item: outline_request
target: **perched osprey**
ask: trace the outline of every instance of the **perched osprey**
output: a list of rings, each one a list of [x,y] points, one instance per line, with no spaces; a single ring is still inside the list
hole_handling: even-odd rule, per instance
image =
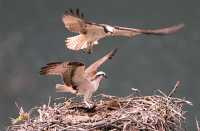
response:
[[[99,44],[98,43],[98,41],[103,38],[109,36],[118,36],[133,37],[137,35],[143,34],[162,35],[170,34],[175,32],[182,28],[185,24],[181,24],[164,28],[158,29],[141,29],[129,28],[117,26],[113,26],[105,24],[99,24],[85,20],[83,14],[79,12],[79,9],[75,10],[75,11],[71,9],[67,11],[66,10],[62,19],[62,20],[65,26],[69,31],[79,33],[79,35],[71,37],[66,38],[66,40],[65,40],[67,48],[78,51],[79,50],[83,49],[85,51],[89,53],[91,53],[93,45]]]
[[[69,62],[71,61],[64,62],[60,62],[48,63],[47,66],[41,68],[40,73],[42,75],[58,75],[62,77],[64,82],[64,84],[56,84],[56,91],[59,92],[69,92],[73,94],[82,95],[84,96],[84,101],[86,105],[90,108],[91,106],[91,104],[89,103],[93,93],[98,89],[99,85],[99,84],[103,78],[106,78],[106,74],[102,71],[97,72],[98,68],[105,62],[109,59],[111,59],[115,54],[117,50],[118,49],[114,49],[103,57],[92,64],[89,67],[85,68],[85,64],[84,64],[80,62]]]

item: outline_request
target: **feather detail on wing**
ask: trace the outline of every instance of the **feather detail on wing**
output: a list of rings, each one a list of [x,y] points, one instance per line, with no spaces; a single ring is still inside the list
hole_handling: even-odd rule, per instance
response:
[[[115,27],[112,34],[110,35],[115,36],[122,36],[129,37],[133,37],[137,35],[141,34],[141,32],[131,30],[133,29],[131,28],[119,27]]]
[[[81,13],[80,14],[79,9],[76,9],[75,11],[71,9],[66,11],[65,12],[63,16],[62,20],[65,26],[69,31],[74,32],[80,33],[84,33],[86,32],[85,27],[86,27],[86,23],[84,19],[82,18],[84,18],[83,13]]]
[[[65,85],[74,87],[75,86],[76,86],[84,80],[85,76],[84,77],[85,69],[85,65],[83,63],[79,62],[54,62],[52,63],[48,63],[47,66],[41,68],[40,73],[42,75],[59,75],[63,77],[63,82],[64,80]]]
[[[116,36],[122,36],[133,37],[139,34],[145,34],[160,35],[164,35],[171,34],[176,32],[184,27],[184,24],[179,24],[177,25],[164,28],[156,29],[140,29],[130,28],[115,26],[114,29],[115,27],[113,34],[111,35]]]
[[[105,62],[109,59],[113,59],[111,58],[116,54],[117,50],[118,49],[115,49],[111,51],[103,57],[98,60],[88,67],[85,71],[86,75],[90,77],[93,77],[96,73],[99,67]]]
[[[66,38],[66,40],[65,40],[67,48],[73,50],[78,50],[82,49],[87,48],[88,44],[88,41],[86,36],[81,34],[76,36]]]
[[[66,68],[63,67],[63,64],[65,63],[61,62],[52,62],[54,63],[49,63],[45,66],[41,68],[40,73],[40,75],[62,75],[63,72],[65,72]]]
[[[71,9],[71,10],[66,11],[64,14],[63,19],[62,19],[65,26],[69,31],[79,33],[81,34],[76,36],[66,38],[66,40],[65,40],[67,48],[73,50],[77,51],[82,49],[89,49],[89,53],[91,49],[88,48],[92,47],[94,45],[98,44],[98,40],[106,36],[105,28],[103,25],[94,23],[94,22],[87,21],[83,19],[83,14],[80,14],[79,10],[78,9],[75,11]]]
[[[67,66],[67,70],[63,73],[63,79],[65,84],[69,86],[71,85],[74,86],[78,86],[78,84],[79,84],[84,80],[85,76],[84,77],[85,69],[85,65],[83,63],[77,62],[69,62]]]

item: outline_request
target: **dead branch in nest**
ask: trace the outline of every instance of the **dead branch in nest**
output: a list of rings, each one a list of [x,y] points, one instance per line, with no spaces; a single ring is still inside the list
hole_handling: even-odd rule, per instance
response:
[[[182,124],[185,119],[183,109],[183,105],[187,104],[191,105],[191,102],[183,99],[171,97],[177,87],[176,85],[169,95],[165,95],[162,91],[163,96],[158,95],[148,96],[136,96],[132,95],[125,97],[121,97],[106,95],[103,94],[98,96],[100,99],[95,101],[96,105],[93,109],[86,109],[84,104],[77,102],[72,99],[56,104],[55,102],[53,106],[50,106],[50,99],[48,105],[44,105],[39,107],[34,111],[39,114],[33,117],[30,113],[29,119],[19,124],[12,125],[8,127],[8,131],[42,130],[46,130],[50,131],[61,130],[73,131],[76,130],[81,131],[90,130],[94,131],[105,130],[109,130],[116,131],[114,130],[133,131],[145,130],[152,131],[173,131],[182,130]]]

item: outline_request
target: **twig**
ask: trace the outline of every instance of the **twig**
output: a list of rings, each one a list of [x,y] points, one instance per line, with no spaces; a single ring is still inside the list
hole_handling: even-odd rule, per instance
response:
[[[155,90],[157,91],[162,95],[165,97],[166,97],[168,96],[159,89]]]
[[[196,118],[196,121],[197,131],[200,131],[199,123],[198,122]]]
[[[175,92],[177,88],[178,86],[179,88],[180,82],[181,81],[177,81],[175,85],[174,86],[174,87],[170,93],[169,93],[168,97],[171,97]]]
[[[48,108],[50,106],[51,102],[51,96],[49,96],[48,104]]]

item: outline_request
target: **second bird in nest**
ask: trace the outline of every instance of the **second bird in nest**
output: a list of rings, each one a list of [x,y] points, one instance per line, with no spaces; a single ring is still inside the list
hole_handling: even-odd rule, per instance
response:
[[[97,90],[102,79],[107,77],[105,72],[101,71],[98,71],[98,68],[107,61],[107,60],[112,58],[115,54],[117,50],[118,49],[114,49],[107,54],[106,55],[95,62],[88,67],[86,68],[84,63],[78,62],[73,62],[69,61],[63,62],[57,62],[49,63],[45,66],[41,68],[40,73],[42,75],[58,75],[62,77],[64,82],[64,84],[56,84],[56,91],[59,92],[67,92],[78,95],[83,95],[84,97],[84,101],[87,106],[87,107],[91,108],[93,105],[90,100],[90,97],[91,99],[93,93]]]

